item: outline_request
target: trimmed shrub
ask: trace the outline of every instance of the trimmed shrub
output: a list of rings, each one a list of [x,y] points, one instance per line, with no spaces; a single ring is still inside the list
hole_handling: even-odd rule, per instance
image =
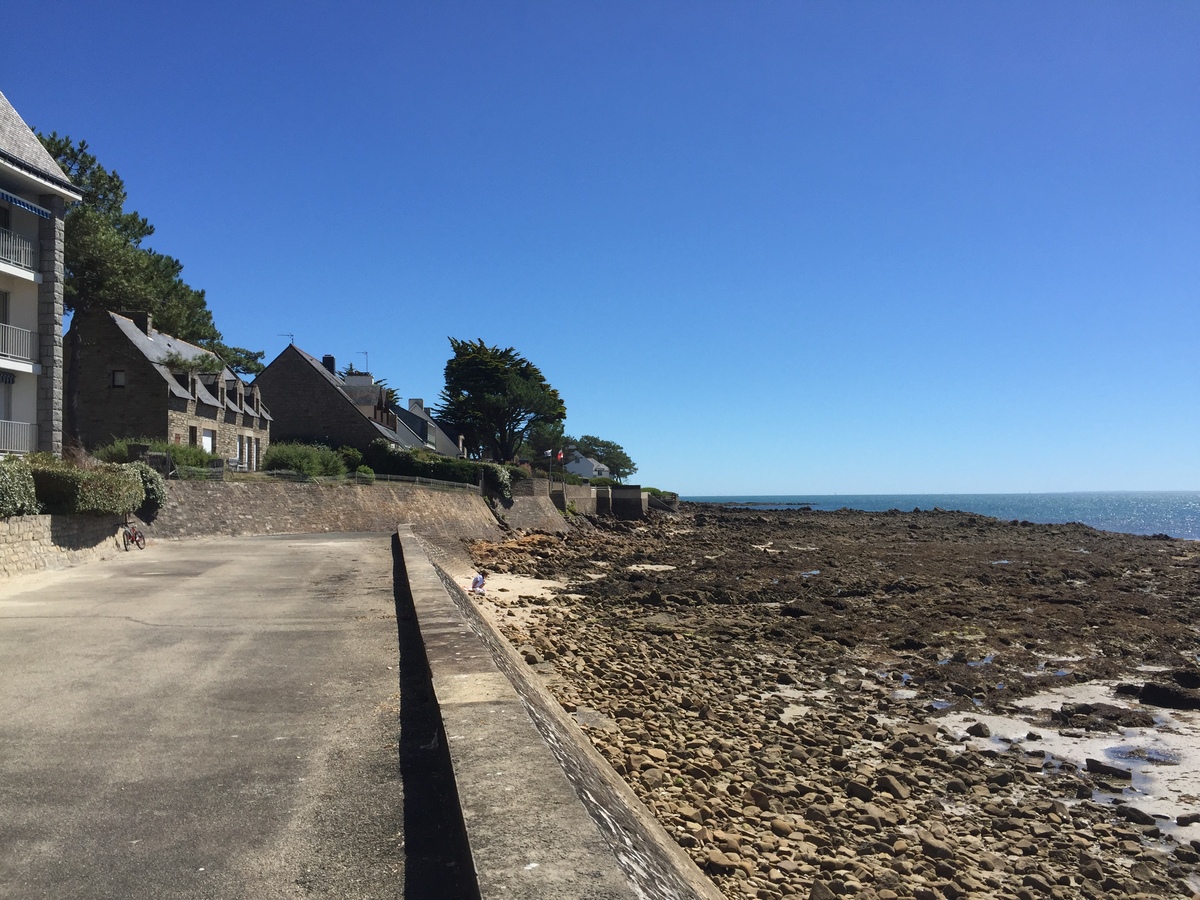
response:
[[[346,465],[341,455],[327,446],[285,442],[271,444],[263,460],[262,469],[269,471],[290,470],[310,477],[331,476],[342,476],[347,472]]]
[[[74,513],[96,515],[123,515],[140,508],[146,498],[140,476],[128,466],[102,464],[91,470],[80,469],[46,454],[35,454],[30,463],[38,499],[50,513]]]
[[[613,479],[604,477],[590,478],[590,484],[595,487],[609,487],[616,486],[620,484]]]
[[[152,516],[165,505],[167,498],[167,489],[165,481],[160,473],[144,462],[140,461],[125,465],[140,478],[144,493],[144,501],[138,511],[144,516]]]
[[[375,481],[375,473],[373,469],[366,465],[359,465],[355,471],[357,481],[361,483],[373,484]]]
[[[28,462],[23,458],[13,456],[0,462],[0,518],[18,515],[37,514],[40,510],[33,476]]]
[[[372,441],[364,455],[365,462],[378,474],[419,477],[470,484],[477,484],[479,480],[480,464],[472,461],[442,457],[424,451],[400,448],[381,438]]]

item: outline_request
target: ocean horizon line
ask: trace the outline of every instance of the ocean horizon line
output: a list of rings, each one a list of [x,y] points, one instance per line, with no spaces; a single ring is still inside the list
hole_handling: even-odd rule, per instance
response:
[[[680,495],[683,502],[709,503],[766,510],[784,510],[804,508],[825,512],[845,508],[873,512],[940,509],[987,516],[1002,520],[1050,524],[1081,523],[1101,530],[1144,535],[1165,535],[1191,540],[1200,540],[1200,491],[1135,491],[1131,490],[996,493],[796,494]]]

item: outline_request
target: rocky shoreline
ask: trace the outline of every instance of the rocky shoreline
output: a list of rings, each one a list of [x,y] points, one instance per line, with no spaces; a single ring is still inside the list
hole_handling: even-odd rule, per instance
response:
[[[1179,812],[1169,819],[1137,794],[1138,768],[1163,760],[1065,759],[1046,749],[1055,735],[1119,736],[1159,724],[1163,708],[1200,710],[1197,615],[1200,604],[1200,543],[1109,534],[1078,525],[1042,526],[952,512],[765,512],[686,504],[684,513],[643,523],[585,522],[565,536],[533,534],[471,548],[477,566],[498,572],[566,584],[552,597],[518,585],[488,594],[488,611],[614,767],[728,897],[987,898],[1194,897],[1200,885],[1200,798],[1176,791]],[[1105,701],[1040,705],[1042,691],[1117,684]],[[984,719],[994,714],[1028,722],[1023,735],[993,736]]]

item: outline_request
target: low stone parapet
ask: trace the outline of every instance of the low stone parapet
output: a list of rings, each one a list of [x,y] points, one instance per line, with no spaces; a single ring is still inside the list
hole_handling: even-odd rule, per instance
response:
[[[31,515],[0,518],[0,576],[11,576],[72,565],[110,555],[121,550],[117,543],[118,526],[115,518],[77,515]]]

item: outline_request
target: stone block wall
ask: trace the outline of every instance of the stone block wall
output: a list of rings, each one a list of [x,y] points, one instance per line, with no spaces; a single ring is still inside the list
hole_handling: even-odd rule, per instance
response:
[[[377,482],[371,485],[241,481],[219,482],[195,481],[171,481],[168,486],[168,503],[144,529],[151,540],[224,535],[341,532],[393,532],[400,523],[412,524],[415,531],[441,540],[495,539],[502,530],[483,498],[474,490],[442,490],[414,484]]]
[[[53,568],[64,567],[123,552],[116,539],[118,532],[114,518],[66,515],[39,515],[0,518],[0,576],[7,577]]]
[[[168,483],[168,502],[154,519],[142,525],[152,545],[156,540],[283,533],[365,532],[389,533],[406,523],[423,536],[439,544],[501,539],[504,530],[482,496],[473,490],[445,490],[415,484],[378,482],[372,485],[299,484],[288,482],[244,482],[172,481]],[[117,541],[116,517],[62,516],[28,516],[0,519],[0,577],[77,564],[123,551]],[[516,497],[501,513],[509,527],[554,532],[568,528],[547,497]]]
[[[543,478],[530,478],[512,480],[512,493],[514,497],[520,497],[549,496],[550,488],[550,480]]]

